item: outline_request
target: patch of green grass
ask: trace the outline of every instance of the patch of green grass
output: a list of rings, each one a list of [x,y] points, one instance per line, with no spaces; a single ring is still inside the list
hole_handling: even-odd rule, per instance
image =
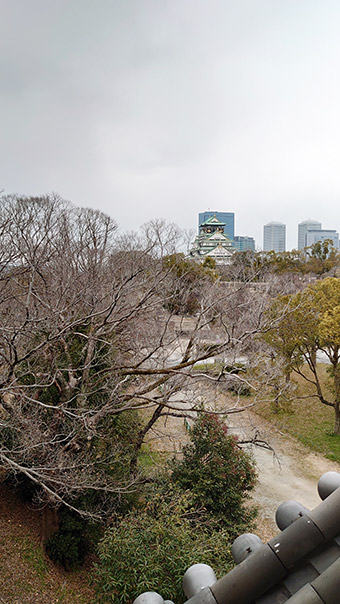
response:
[[[22,556],[24,560],[28,562],[30,566],[39,577],[39,578],[43,580],[48,570],[48,567],[45,560],[42,548],[31,540],[26,537],[22,541]]]
[[[210,362],[206,361],[208,362],[198,362],[193,365],[193,369],[194,371],[205,372],[219,373],[221,369],[221,364],[219,364],[215,362]]]
[[[144,444],[138,458],[139,467],[145,471],[151,470],[165,464],[169,456],[167,452],[163,452],[157,451],[152,450],[148,444]]]
[[[64,604],[70,602],[70,599],[73,598],[73,602],[77,604],[89,604],[90,602],[88,596],[84,596],[70,587],[69,585],[65,584],[58,587],[55,592],[56,600],[59,604]]]
[[[293,398],[288,403],[284,401],[276,412],[272,404],[268,401],[255,406],[255,412],[264,417],[269,421],[275,424],[280,430],[289,434],[313,450],[321,453],[329,459],[340,463],[340,435],[334,434],[334,412],[333,408],[323,404],[313,395],[315,390],[299,376],[291,378],[296,388],[295,393],[296,397],[307,397],[305,398]],[[321,368],[322,380],[327,380],[326,368]]]
[[[325,419],[317,421],[314,420],[308,421],[302,416],[303,421],[297,418],[296,413],[288,417],[282,418],[283,429],[309,447],[313,450],[320,452],[326,457],[334,461],[340,462],[340,435],[337,435],[332,432],[332,421]]]

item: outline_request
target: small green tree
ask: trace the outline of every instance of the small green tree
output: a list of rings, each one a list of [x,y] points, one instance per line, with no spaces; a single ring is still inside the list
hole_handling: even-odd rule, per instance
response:
[[[216,260],[213,258],[209,256],[208,256],[204,258],[203,263],[202,263],[204,268],[209,269],[215,270],[216,268]]]
[[[62,508],[60,515],[60,523],[58,532],[49,539],[45,545],[47,553],[52,560],[64,566],[65,570],[69,571],[77,568],[83,564],[87,555],[91,552],[95,550],[95,544],[98,543],[100,535],[100,526],[92,523],[66,508]]]
[[[269,314],[273,325],[265,336],[266,340],[283,361],[287,372],[295,372],[315,388],[315,395],[321,403],[334,409],[335,418],[334,427],[334,434],[340,434],[340,280],[336,278],[327,278],[311,285],[302,292],[290,297],[280,297],[275,300]],[[317,351],[322,351],[328,359],[330,380],[325,384],[320,375],[320,366],[317,360]]]
[[[326,239],[326,240],[317,242],[305,249],[306,255],[306,266],[309,271],[321,275],[335,269],[339,265],[340,259],[339,251],[335,248],[331,239]]]
[[[211,285],[218,278],[213,259],[205,259],[204,264],[185,258],[183,253],[177,253],[164,257],[163,262],[164,269],[169,272],[167,280],[162,286],[168,294],[165,305],[167,309],[177,314],[184,314],[193,315],[199,310],[205,284]]]
[[[249,493],[254,487],[256,479],[256,471],[250,455],[240,448],[235,436],[228,434],[227,425],[214,414],[203,414],[195,422],[191,432],[191,441],[183,450],[183,459],[173,461],[172,480],[182,489],[189,489],[193,496],[194,503],[198,506],[203,506],[213,516],[218,519],[220,526],[228,527],[229,531],[235,536],[247,528],[254,517],[255,512],[254,508],[244,505]]]

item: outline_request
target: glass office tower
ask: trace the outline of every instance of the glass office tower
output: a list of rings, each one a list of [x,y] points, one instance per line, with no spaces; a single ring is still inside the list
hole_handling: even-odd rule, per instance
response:
[[[266,251],[284,252],[286,247],[286,225],[282,223],[274,221],[264,225],[263,250]]]

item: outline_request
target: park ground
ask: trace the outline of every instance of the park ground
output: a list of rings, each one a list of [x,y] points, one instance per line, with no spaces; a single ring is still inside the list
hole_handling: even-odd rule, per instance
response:
[[[0,604],[92,604],[95,597],[90,583],[91,569],[91,561],[80,571],[66,573],[63,569],[51,563],[43,551],[40,541],[41,512],[25,502],[3,483],[0,487],[0,555],[2,562],[0,581]],[[320,452],[314,451],[292,436],[285,429],[291,420],[289,415],[287,425],[283,425],[281,417],[268,421],[268,412],[262,409],[261,416],[251,408],[241,414],[231,414],[227,420],[230,432],[238,435],[241,440],[250,440],[254,438],[266,442],[270,447],[251,447],[257,463],[258,473],[258,482],[252,497],[259,510],[256,532],[264,542],[274,536],[278,531],[275,522],[275,512],[282,500],[295,499],[311,510],[320,502],[317,491],[317,481],[324,472],[332,470],[340,472],[340,465],[335,461],[328,459]],[[182,418],[168,418],[163,422],[159,422],[149,437],[149,443],[144,456],[150,456],[150,463],[159,460],[159,453],[179,452],[188,439],[187,425]],[[218,407],[224,404],[223,395],[219,396]]]

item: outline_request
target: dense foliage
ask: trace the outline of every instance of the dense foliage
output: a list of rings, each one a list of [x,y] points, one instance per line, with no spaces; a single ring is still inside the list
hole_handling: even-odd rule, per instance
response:
[[[172,599],[178,604],[186,600],[181,588],[183,576],[188,567],[197,562],[210,564],[219,575],[227,572],[231,565],[230,538],[226,530],[212,530],[208,516],[204,511],[198,512],[187,494],[172,490],[165,495],[159,494],[146,502],[144,508],[138,512],[132,512],[120,520],[117,526],[112,526],[106,533],[99,550],[99,563],[97,569],[97,588],[99,601],[105,603],[131,604],[138,595],[146,591],[156,591],[162,595],[164,599]]]
[[[238,447],[235,438],[229,435],[223,422],[214,416],[208,415],[197,419],[190,435],[191,442],[184,450],[183,459],[171,462],[172,473],[155,482],[145,496],[140,509],[136,509],[118,520],[107,532],[99,548],[99,564],[97,570],[97,586],[100,602],[129,604],[143,591],[157,591],[166,599],[174,600],[179,604],[185,600],[181,587],[183,575],[189,566],[195,563],[208,563],[219,577],[226,572],[231,566],[230,545],[236,535],[250,528],[255,509],[244,505],[248,492],[253,488],[256,476],[251,458]]]
[[[52,560],[63,566],[67,570],[72,570],[82,565],[87,555],[94,550],[95,543],[98,541],[100,533],[98,526],[82,518],[77,514],[67,509],[63,509],[60,515],[60,526],[58,532],[51,537],[46,544],[46,552]]]
[[[229,531],[236,535],[242,531],[242,524],[248,525],[253,516],[254,510],[250,507],[244,505],[248,494],[254,487],[256,476],[254,465],[250,456],[238,446],[236,437],[228,434],[227,425],[215,415],[202,415],[194,424],[191,434],[191,441],[183,450],[183,458],[174,462],[173,467],[172,480],[182,489],[191,491],[195,505],[202,506],[217,519],[221,526],[228,527]]]
[[[223,278],[228,280],[247,281],[268,281],[274,275],[295,274],[302,276],[309,274],[314,274],[320,276],[326,274],[333,274],[340,265],[340,253],[333,245],[331,240],[326,240],[322,242],[317,242],[311,246],[302,250],[294,250],[282,252],[269,251],[265,252],[245,251],[235,253],[230,264],[220,268]]]

